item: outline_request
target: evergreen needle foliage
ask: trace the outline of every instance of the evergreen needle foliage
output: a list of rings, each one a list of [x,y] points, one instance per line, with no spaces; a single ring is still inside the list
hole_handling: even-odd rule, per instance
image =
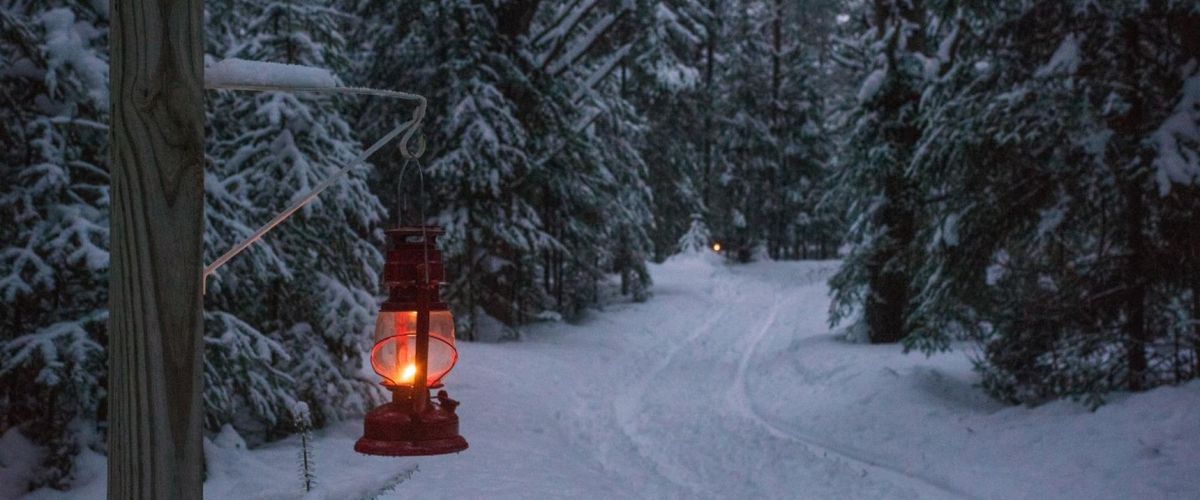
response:
[[[873,341],[898,341],[927,352],[949,348],[955,338],[978,343],[977,365],[988,392],[1010,403],[1034,403],[1069,395],[1098,405],[1109,391],[1180,382],[1200,375],[1200,285],[1195,227],[1200,227],[1200,113],[1200,37],[1200,8],[1193,1],[1105,2],[1016,1],[961,5],[941,2],[879,1],[861,5],[849,24],[857,26],[840,41],[839,60],[858,76],[859,88],[845,98],[841,126],[847,133],[835,201],[850,213],[850,246],[842,270],[831,282],[835,290],[834,321],[862,317]]]
[[[350,85],[411,91],[429,97],[422,171],[398,180],[403,160],[395,149],[383,150],[210,279],[204,305],[204,426],[212,433],[229,424],[254,445],[301,432],[301,476],[307,492],[314,483],[310,430],[360,415],[384,396],[364,362],[378,305],[383,229],[392,222],[443,225],[449,300],[465,340],[518,335],[520,325],[539,320],[576,320],[607,299],[646,300],[652,291],[646,263],[682,252],[705,252],[714,241],[745,258],[842,258],[832,279],[833,321],[853,322],[872,339],[930,353],[970,341],[984,390],[1009,403],[1034,403],[1069,396],[1099,405],[1111,390],[1141,390],[1200,377],[1200,7],[1187,0],[1021,0],[954,2],[943,0],[453,0],[396,3],[361,0],[210,0],[205,2],[206,62],[235,58],[323,67]],[[104,451],[109,240],[108,107],[108,14],[106,1],[0,0],[0,323],[0,432],[21,431],[48,452],[31,486],[68,487],[80,450]],[[363,144],[412,116],[409,103],[306,93],[221,91],[207,94],[204,257],[212,260],[362,151]]]

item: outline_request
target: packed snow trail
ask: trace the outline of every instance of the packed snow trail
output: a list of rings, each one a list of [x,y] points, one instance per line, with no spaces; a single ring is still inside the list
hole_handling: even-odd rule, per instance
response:
[[[460,344],[460,363],[445,381],[452,396],[460,400],[461,429],[471,448],[458,455],[411,458],[368,457],[352,452],[362,421],[345,422],[315,433],[316,488],[307,498],[654,498],[912,499],[919,498],[1200,498],[1200,381],[1134,395],[1118,395],[1095,413],[1068,401],[1033,409],[998,405],[977,389],[967,356],[961,351],[931,357],[903,353],[899,347],[847,343],[828,330],[828,280],[836,262],[789,262],[728,265],[708,254],[653,265],[654,294],[647,303],[616,303],[576,324],[546,323],[524,329],[521,342]],[[223,500],[238,498],[286,499],[299,497],[298,439],[292,438],[251,450],[229,429],[205,443],[208,465],[205,497]],[[72,498],[104,498],[104,457],[87,452]],[[63,498],[62,492],[41,490],[33,498]]]

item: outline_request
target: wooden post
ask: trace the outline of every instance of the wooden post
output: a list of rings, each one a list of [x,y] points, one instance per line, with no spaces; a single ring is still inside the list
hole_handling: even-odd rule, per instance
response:
[[[108,402],[108,497],[115,499],[200,499],[202,494],[202,341],[203,123],[202,0],[120,0],[111,2],[111,241]]]

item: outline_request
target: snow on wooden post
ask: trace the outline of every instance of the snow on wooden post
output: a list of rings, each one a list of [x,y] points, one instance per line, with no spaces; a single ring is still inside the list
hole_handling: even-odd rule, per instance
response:
[[[203,107],[202,0],[125,0],[111,2],[111,243],[108,402],[108,498],[200,499],[202,494],[202,399],[202,301],[201,288],[203,209]]]

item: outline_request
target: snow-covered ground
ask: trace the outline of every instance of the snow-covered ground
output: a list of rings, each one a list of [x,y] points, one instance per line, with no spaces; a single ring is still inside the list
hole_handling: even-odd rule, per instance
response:
[[[460,364],[446,380],[450,394],[461,402],[462,431],[472,447],[459,455],[405,459],[366,457],[351,451],[362,424],[349,421],[316,434],[317,498],[788,498],[1200,498],[1200,382],[1117,397],[1094,413],[1068,401],[1032,408],[1001,406],[982,394],[963,351],[930,357],[902,353],[898,347],[853,344],[840,340],[827,328],[827,280],[835,262],[773,263],[727,266],[708,254],[653,266],[654,297],[644,304],[614,304],[578,325],[548,323],[525,329],[523,342],[462,345]],[[209,466],[205,495],[210,498],[293,498],[299,495],[298,440],[293,438],[247,452],[234,432],[226,432],[206,444]],[[103,497],[103,458],[88,456],[82,469],[80,497]],[[31,498],[67,497],[59,492],[40,491]],[[0,464],[5,451],[21,447],[11,443],[0,446]]]

